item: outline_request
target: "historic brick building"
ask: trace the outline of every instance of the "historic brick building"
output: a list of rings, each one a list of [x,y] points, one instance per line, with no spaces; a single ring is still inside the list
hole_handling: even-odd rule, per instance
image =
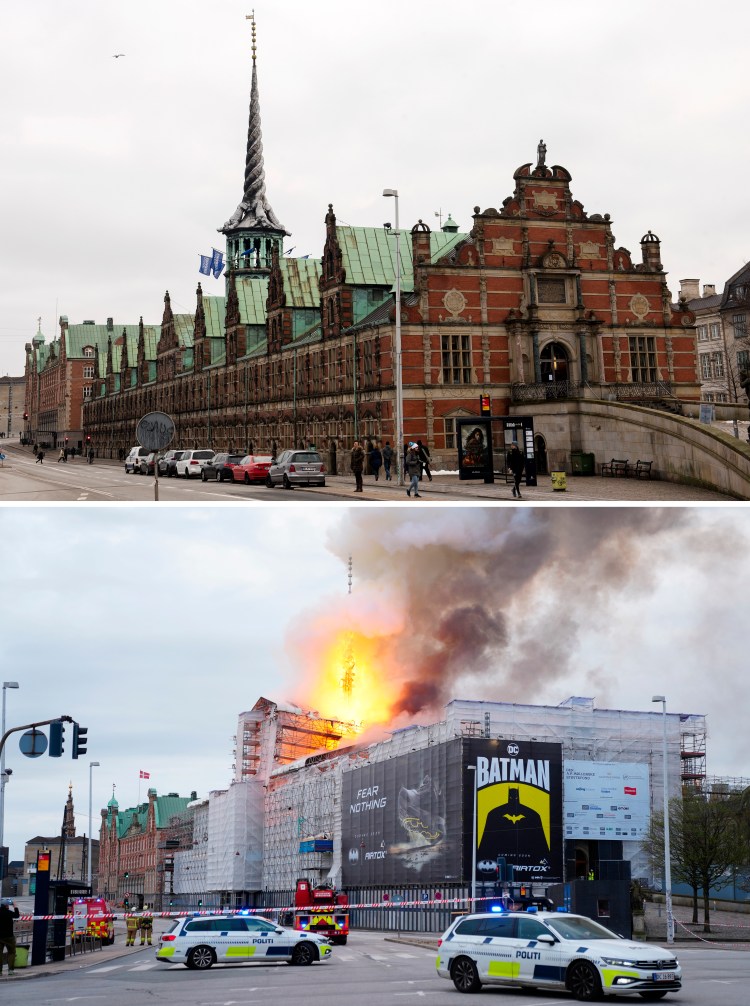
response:
[[[400,237],[402,358],[405,439],[420,437],[429,444],[437,464],[456,465],[456,420],[479,414],[479,394],[490,395],[495,417],[533,406],[539,451],[545,450],[545,419],[552,403],[601,399],[680,411],[683,403],[699,401],[694,321],[685,301],[673,305],[662,262],[660,240],[650,231],[642,237],[638,257],[616,243],[609,214],[587,213],[571,191],[571,176],[563,166],[546,164],[546,148],[540,142],[536,163],[525,163],[513,174],[513,190],[500,208],[474,209],[471,228],[462,234],[451,221],[434,233],[421,221]],[[283,256],[284,229],[267,201],[263,165],[254,35],[250,116],[243,198],[224,228],[228,268],[225,297],[205,297],[199,284],[194,315],[174,315],[167,292],[158,341],[142,323],[132,337],[111,334],[94,348],[96,381],[84,407],[83,432],[104,455],[132,445],[137,420],[148,411],[165,411],[176,420],[176,446],[257,451],[315,443],[332,466],[356,437],[394,441],[395,384],[394,369],[396,242],[392,229],[341,226],[329,205],[321,260]],[[494,446],[504,447],[502,431]]]
[[[142,907],[145,903],[160,908],[163,896],[169,893],[169,877],[172,869],[174,849],[179,847],[181,836],[186,832],[186,823],[192,814],[187,806],[198,799],[194,791],[188,799],[174,793],[158,796],[155,789],[149,789],[147,802],[121,812],[114,794],[106,809],[101,810],[100,851],[97,884],[98,893],[109,900],[121,904],[126,898],[132,906]]]

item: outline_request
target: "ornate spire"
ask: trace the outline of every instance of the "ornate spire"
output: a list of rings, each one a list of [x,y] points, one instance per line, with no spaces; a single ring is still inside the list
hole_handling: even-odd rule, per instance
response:
[[[222,228],[222,232],[240,229],[272,230],[287,233],[275,215],[268,201],[265,190],[265,182],[256,61],[256,27],[253,12],[245,18],[251,21],[252,31],[252,75],[248,134],[243,197],[235,212]]]

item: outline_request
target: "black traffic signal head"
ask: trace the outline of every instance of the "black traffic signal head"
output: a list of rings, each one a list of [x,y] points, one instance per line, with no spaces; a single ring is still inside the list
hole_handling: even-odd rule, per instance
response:
[[[82,728],[77,722],[73,722],[73,729],[72,758],[76,759],[81,755],[87,754],[87,728]]]
[[[129,878],[129,871],[125,871],[123,876],[124,876],[125,880]]]
[[[89,443],[91,442],[91,437],[92,436],[88,435],[86,437],[86,442]]]
[[[62,756],[64,748],[64,736],[65,724],[61,719],[50,723],[49,738],[49,743],[48,754],[52,757],[58,757]]]
[[[129,899],[127,898],[125,898],[123,902],[123,906],[126,908],[130,907],[129,906]]]

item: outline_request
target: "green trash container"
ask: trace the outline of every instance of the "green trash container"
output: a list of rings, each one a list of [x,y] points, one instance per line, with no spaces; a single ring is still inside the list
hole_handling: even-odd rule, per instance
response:
[[[551,474],[551,484],[553,491],[566,491],[567,482],[566,477],[566,473],[561,471],[553,471]]]
[[[29,948],[26,946],[17,946],[16,949],[15,964],[15,968],[25,968],[28,966]]]
[[[583,476],[595,474],[595,456],[593,453],[581,452],[571,452],[571,470],[573,475],[581,475]]]

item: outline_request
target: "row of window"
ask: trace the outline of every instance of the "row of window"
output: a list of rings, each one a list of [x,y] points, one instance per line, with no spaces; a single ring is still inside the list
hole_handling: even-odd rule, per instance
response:
[[[700,371],[701,380],[707,380],[723,378],[725,373],[724,362],[724,357],[723,352],[699,353]]]
[[[697,338],[699,342],[719,340],[721,337],[721,326],[719,322],[714,322],[707,325],[697,325]],[[745,313],[732,314],[731,323],[732,329],[735,339],[742,339],[748,337],[748,319]]]

